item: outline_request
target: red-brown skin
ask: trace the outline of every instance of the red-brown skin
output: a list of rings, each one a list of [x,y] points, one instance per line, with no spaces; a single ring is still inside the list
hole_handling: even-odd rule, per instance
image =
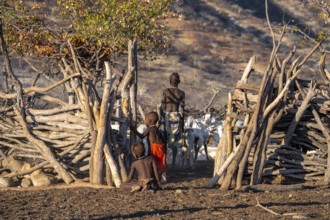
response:
[[[178,74],[177,73],[173,73],[170,77],[170,83],[172,87],[173,88],[168,88],[164,90],[162,97],[161,107],[164,112],[179,112],[183,114],[184,110],[185,100],[185,93],[177,87],[180,82],[180,78]]]
[[[162,110],[165,112],[178,112],[183,113],[184,109],[184,105],[185,93],[181,90],[177,88],[168,88],[164,90],[162,100]]]
[[[144,185],[144,180],[147,180],[152,178],[156,180],[158,184],[159,185],[160,180],[155,161],[152,156],[147,156],[145,157],[137,160],[132,163],[131,169],[128,178],[122,183],[121,188],[125,190],[130,190],[135,186],[139,186],[142,188]],[[135,173],[137,173],[138,178],[138,182],[131,182],[133,178]]]
[[[163,141],[157,132],[156,124],[158,120],[158,114],[155,112],[150,112],[146,114],[145,119],[145,124],[147,127],[145,131],[142,134],[138,132],[135,128],[133,128],[134,132],[139,136],[139,138],[143,139],[146,137],[148,137],[148,151],[150,156],[151,148],[151,144],[154,143],[160,144],[164,142]]]
[[[156,165],[156,163],[152,156],[144,156],[144,147],[142,143],[138,142],[133,145],[133,150],[132,148],[133,153],[137,158],[137,160],[132,163],[131,167],[130,172],[127,179],[121,184],[121,189],[128,190],[132,190],[132,188],[136,186],[141,187],[141,188],[145,186],[145,181],[148,180],[153,179],[157,181],[157,182],[159,186],[160,179]],[[138,181],[136,182],[131,182],[135,174],[136,172],[137,174]]]

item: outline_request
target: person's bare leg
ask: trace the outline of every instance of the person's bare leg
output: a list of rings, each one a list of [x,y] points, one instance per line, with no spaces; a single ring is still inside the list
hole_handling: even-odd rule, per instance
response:
[[[139,186],[139,185],[135,183],[137,182],[131,182],[127,183],[123,182],[120,187],[120,189],[127,191],[130,191],[134,188],[132,187]]]
[[[172,149],[172,158],[173,156],[172,161],[172,166],[175,167],[175,165],[177,154],[177,149],[178,148],[174,147]]]
[[[133,185],[130,192],[140,191],[142,188],[140,185],[135,185],[134,187]]]
[[[184,167],[183,166],[183,156],[182,151],[182,147],[181,145],[178,149],[177,147],[177,160],[176,158],[178,166],[180,168]]]

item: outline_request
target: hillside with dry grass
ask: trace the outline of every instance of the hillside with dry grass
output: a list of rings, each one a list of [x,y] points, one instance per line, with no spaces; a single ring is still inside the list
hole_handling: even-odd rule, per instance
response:
[[[231,122],[226,125],[226,134],[229,128],[235,150],[231,153],[220,153],[235,159],[232,164],[241,165],[241,157],[268,153],[266,145],[271,142],[270,151],[275,158],[269,157],[270,165],[266,171],[277,176],[273,179],[267,178],[259,188],[245,187],[240,190],[222,190],[208,188],[217,160],[197,161],[194,168],[183,168],[168,166],[166,173],[168,182],[162,185],[162,190],[130,193],[107,186],[85,184],[86,181],[94,182],[94,175],[83,178],[84,172],[101,164],[101,172],[103,168],[103,149],[107,162],[112,163],[105,172],[110,185],[115,181],[114,177],[124,175],[111,168],[118,161],[119,167],[124,167],[124,162],[120,163],[124,150],[127,134],[119,132],[118,139],[107,120],[113,112],[109,110],[109,117],[107,111],[113,107],[111,103],[119,93],[110,93],[110,67],[107,80],[103,99],[100,106],[95,100],[93,104],[93,111],[89,111],[89,93],[85,90],[85,102],[77,101],[86,108],[74,105],[73,111],[63,114],[67,103],[52,97],[65,98],[65,87],[57,87],[43,104],[31,102],[39,108],[27,107],[23,109],[27,117],[14,105],[1,113],[0,117],[3,128],[0,132],[2,138],[1,159],[1,175],[19,175],[23,177],[13,178],[13,184],[20,187],[1,188],[0,209],[0,219],[195,219],[330,219],[330,186],[318,181],[292,185],[292,179],[283,174],[301,174],[302,178],[320,176],[325,168],[325,152],[318,149],[326,149],[326,141],[317,128],[318,124],[329,123],[328,117],[311,121],[311,117],[300,114],[301,106],[306,109],[309,102],[290,101],[290,109],[281,103],[281,109],[270,110],[268,103],[271,90],[267,91],[255,109],[251,111],[245,103],[241,104],[250,121],[248,125],[231,127]],[[186,93],[187,108],[202,109],[209,101],[215,91],[219,90],[213,106],[217,109],[223,109],[226,103],[228,92],[233,91],[251,56],[258,57],[249,81],[257,85],[265,72],[272,49],[272,38],[266,21],[264,0],[177,0],[171,16],[167,17],[165,23],[168,28],[171,45],[163,54],[158,54],[157,59],[149,60],[139,57],[138,74],[138,101],[143,106],[145,111],[154,110],[160,101],[163,89],[169,86],[168,78],[173,71],[179,72],[182,78],[180,86]],[[320,29],[329,27],[317,21],[315,8],[309,3],[314,0],[269,0],[269,16],[277,39],[283,23],[289,23],[304,29],[309,36],[316,37]],[[53,79],[43,74],[39,80],[35,71],[22,59],[10,53],[15,73],[19,78],[25,88],[33,85],[45,87],[53,84]],[[66,174],[66,168],[76,180],[74,184],[47,186],[23,187],[32,184],[32,172],[43,167],[45,172]],[[280,62],[294,46],[298,48],[292,60],[305,56],[313,46],[301,34],[288,30],[282,42],[282,46],[278,52]],[[318,72],[318,64],[321,53],[317,51],[300,70],[299,78],[323,80]],[[25,1],[40,4],[39,10],[47,10],[48,17],[57,13],[54,4],[56,0]],[[11,163],[10,174],[4,162],[6,157],[2,150],[10,156],[14,155],[18,158],[29,158],[28,163]],[[295,135],[299,148],[278,144],[287,138],[291,139]],[[121,118],[111,117],[112,122],[116,118],[120,122],[122,130],[127,130],[127,116]],[[127,68],[126,61],[115,57],[116,69]],[[278,115],[282,116],[284,107],[288,114],[280,126],[275,127]],[[229,136],[223,136],[225,146],[220,143],[218,149],[228,148]],[[316,105],[323,115],[328,116],[329,107],[323,108]],[[0,91],[4,90],[4,74],[0,73]],[[59,107],[53,108],[45,105],[56,101]],[[328,101],[328,95],[324,98],[316,104]],[[327,39],[322,46],[326,51],[328,44]],[[237,172],[226,171],[227,177],[244,169]],[[40,169],[33,173],[33,178],[40,174]],[[12,172],[14,166],[20,168],[17,173]],[[317,111],[313,110],[314,117],[319,118]],[[274,136],[268,139],[274,126]],[[100,152],[99,157],[92,156],[94,152]],[[321,168],[317,169],[318,164],[312,158],[320,162]],[[300,92],[304,97],[304,88],[300,87]],[[71,176],[67,177],[65,182],[71,182]],[[15,87],[10,87],[12,93],[17,96],[14,92]],[[279,168],[271,171],[273,164]],[[97,84],[101,92],[103,84]],[[94,163],[98,157],[102,163]],[[5,103],[5,99],[0,99],[0,104]],[[194,136],[193,143],[200,138]],[[4,63],[0,60],[1,71]],[[29,110],[39,111],[38,115]],[[282,165],[292,169],[282,169]],[[133,81],[131,76],[126,82]],[[302,123],[298,130],[300,118]],[[125,153],[129,155],[130,147]],[[34,94],[28,97],[37,98]],[[109,142],[112,146],[109,153]],[[293,163],[285,163],[291,159]],[[245,169],[250,172],[249,165]],[[329,65],[328,57],[325,64]],[[215,175],[221,177],[218,171]],[[266,109],[262,113],[259,109]],[[273,142],[277,137],[279,141]],[[10,109],[14,106],[14,112]]]
[[[172,46],[165,55],[160,56],[157,60],[150,62],[140,60],[140,85],[142,89],[142,99],[156,103],[159,99],[161,92],[158,88],[163,88],[168,84],[167,80],[170,73],[177,70],[183,78],[181,86],[187,93],[187,104],[192,107],[201,108],[207,104],[215,90],[220,90],[213,107],[220,108],[225,105],[227,95],[233,88],[240,77],[251,56],[256,55],[257,61],[255,68],[256,74],[250,81],[258,81],[266,67],[272,48],[272,40],[265,16],[265,4],[263,0],[254,0],[250,1],[236,0],[232,1],[226,0],[181,0],[175,4],[173,17],[167,20],[171,35]],[[290,1],[280,0],[269,2],[269,14],[276,37],[278,37],[283,24],[288,23],[302,27],[310,36],[314,36],[323,27],[315,17],[317,12],[313,6],[305,1],[294,0]],[[312,46],[309,42],[303,45],[304,35],[290,31],[285,35],[280,53],[284,57],[296,44],[297,48],[296,56],[304,56]],[[311,63],[303,71],[302,77],[311,77],[320,78],[316,71],[319,53]]]
[[[142,56],[139,61],[139,102],[149,110],[153,109],[160,102],[162,90],[169,85],[168,78],[173,71],[180,73],[182,80],[180,86],[186,93],[186,102],[189,107],[200,109],[206,105],[216,90],[220,91],[217,96],[213,106],[218,109],[223,107],[227,99],[228,92],[232,91],[237,81],[241,75],[250,58],[256,54],[257,62],[254,69],[255,73],[249,81],[258,81],[266,67],[272,48],[272,38],[266,21],[264,0],[178,0],[173,7],[172,15],[166,19],[165,24],[169,31],[169,38],[171,45],[163,54],[159,54],[155,60],[145,60]],[[328,28],[328,25],[322,24],[316,17],[317,12],[309,0],[279,0],[275,1],[269,0],[269,14],[276,37],[278,37],[283,24],[287,23],[300,27],[308,34],[313,37],[323,28]],[[284,38],[280,52],[284,57],[296,44],[297,48],[296,56],[304,56],[312,46],[310,43],[301,44],[305,36],[296,32],[288,31]],[[25,64],[20,64],[14,60],[15,70],[22,80],[24,85],[30,85],[35,75],[34,71]],[[39,6],[38,10],[46,11],[50,17],[57,13],[55,0],[39,0],[37,1],[29,1],[32,7],[36,2]],[[316,59],[308,62],[308,68],[303,69],[302,77],[310,77],[320,78],[316,71],[319,54],[315,54]],[[50,82],[48,79],[39,79],[38,86],[44,86]],[[119,68],[126,68],[126,62],[118,58]],[[59,91],[53,93],[58,96]]]

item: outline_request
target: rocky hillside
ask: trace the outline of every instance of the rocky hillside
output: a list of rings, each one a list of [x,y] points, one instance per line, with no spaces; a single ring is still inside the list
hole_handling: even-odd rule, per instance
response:
[[[227,95],[235,85],[251,56],[257,55],[256,74],[251,80],[258,80],[266,67],[272,48],[272,39],[266,21],[264,0],[180,0],[175,4],[173,17],[167,20],[167,25],[171,32],[172,47],[168,50],[166,55],[160,56],[158,60],[150,62],[140,61],[140,82],[143,100],[152,103],[159,102],[161,92],[160,88],[164,88],[168,83],[168,77],[171,72],[176,71],[180,73],[182,77],[181,88],[187,92],[187,104],[194,107],[201,108],[207,104],[216,88],[220,91],[213,106],[220,108],[225,105]],[[316,34],[320,27],[315,19],[316,11],[307,1],[295,0],[288,1],[284,0],[269,1],[269,16],[278,38],[281,24],[290,22],[309,31],[310,35]],[[297,45],[297,55],[305,55],[312,46],[308,44],[302,45],[303,35],[289,32],[285,36],[281,53],[285,56],[287,52]],[[310,69],[304,69],[304,75],[320,77],[311,69],[316,70],[316,65],[320,54],[315,54],[316,60],[309,64]]]
[[[215,90],[220,90],[213,105],[218,109],[223,107],[227,99],[227,95],[233,88],[243,71],[248,61],[254,55],[258,56],[255,68],[255,74],[250,81],[259,81],[266,66],[272,49],[272,39],[266,21],[264,0],[177,0],[173,8],[173,15],[165,20],[166,25],[169,29],[171,46],[164,54],[158,56],[156,60],[139,59],[139,98],[142,105],[151,107],[147,110],[153,109],[160,102],[162,90],[169,85],[168,80],[170,74],[175,71],[179,73],[182,78],[180,86],[186,93],[187,104],[191,107],[202,108],[208,103]],[[311,0],[269,0],[269,14],[277,38],[282,24],[287,23],[294,24],[305,29],[312,36],[318,33],[321,28],[329,28],[325,25],[320,26],[316,16],[315,8],[310,4]],[[285,36],[282,47],[280,51],[283,56],[297,44],[296,56],[304,56],[312,45],[301,43],[304,38],[301,34],[293,33],[289,31]],[[320,54],[315,54],[315,60],[308,64],[309,68],[304,69],[303,74],[318,78],[317,67],[317,63]],[[16,69],[27,84],[32,70]],[[36,1],[53,7],[56,1],[52,0],[40,0]],[[53,10],[49,10],[49,14],[57,13]],[[47,80],[37,82],[47,82]]]

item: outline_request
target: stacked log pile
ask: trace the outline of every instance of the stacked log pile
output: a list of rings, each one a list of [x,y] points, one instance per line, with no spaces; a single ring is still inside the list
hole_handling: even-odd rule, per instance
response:
[[[330,106],[329,98],[329,75],[324,65],[325,54],[320,57],[319,70],[326,83],[322,83],[311,80],[304,80],[301,70],[306,61],[320,48],[321,42],[317,43],[313,49],[302,59],[298,58],[294,59],[296,51],[295,47],[283,61],[277,54],[285,30],[284,28],[278,44],[274,46],[268,66],[263,76],[261,84],[254,84],[248,81],[256,57],[252,57],[235,89],[233,94],[229,94],[225,124],[224,134],[220,141],[215,163],[214,175],[209,184],[209,188],[219,184],[221,189],[228,189],[234,185],[239,190],[243,184],[256,185],[266,181],[267,177],[274,179],[278,177],[294,180],[324,180],[326,184],[330,182],[330,158],[328,154],[330,147],[329,131],[330,127],[328,111]],[[245,121],[243,126],[235,126],[237,120]]]
[[[14,84],[16,92],[0,92],[1,103],[7,104],[0,107],[0,163],[9,162],[10,158],[14,158],[29,164],[28,168],[13,171],[0,175],[4,178],[22,177],[37,170],[44,169],[55,174],[67,184],[79,178],[88,178],[92,184],[102,184],[106,181],[110,185],[118,187],[126,177],[126,170],[129,163],[129,141],[127,141],[127,128],[131,125],[136,126],[136,117],[137,47],[136,42],[129,41],[128,58],[128,71],[124,73],[115,73],[109,62],[105,62],[105,81],[101,98],[96,89],[94,76],[80,65],[79,60],[75,55],[74,49],[70,44],[72,59],[62,59],[60,66],[63,76],[61,80],[46,88],[33,86],[24,88],[12,70],[10,61],[1,32],[1,44],[5,60],[6,73],[11,77],[9,82]],[[48,92],[58,86],[64,86],[68,97],[66,101],[51,96]],[[44,109],[34,105],[39,99],[52,108]],[[114,123],[120,124],[120,133],[116,132],[111,128]],[[0,172],[11,170],[6,167],[1,168]]]

